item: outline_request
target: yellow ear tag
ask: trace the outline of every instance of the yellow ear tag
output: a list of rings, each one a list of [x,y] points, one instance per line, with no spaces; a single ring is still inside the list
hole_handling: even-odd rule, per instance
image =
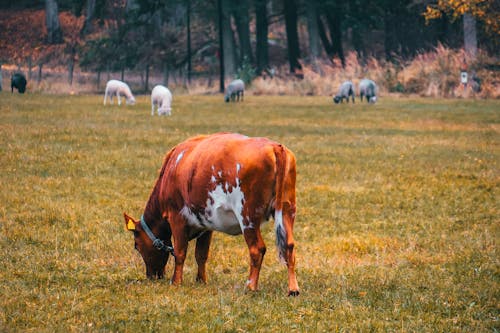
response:
[[[135,225],[132,219],[129,219],[127,225],[127,229],[131,231],[135,230]]]

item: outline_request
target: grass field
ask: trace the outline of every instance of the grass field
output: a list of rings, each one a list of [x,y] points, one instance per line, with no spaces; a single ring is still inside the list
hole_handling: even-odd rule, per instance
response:
[[[102,96],[19,95],[5,92],[0,94],[0,332],[288,332],[494,332],[500,330],[499,202],[500,168],[500,100],[383,99],[377,104],[334,105],[328,97],[247,97],[245,103],[224,105],[221,96],[175,96],[172,117],[151,117],[147,96],[140,96],[135,107],[102,106]],[[248,271],[248,252],[243,238],[215,233],[208,265],[208,285],[195,283],[194,243],[189,249],[183,285],[177,288],[165,281],[147,281],[141,256],[133,249],[132,235],[124,229],[123,211],[139,218],[156,178],[165,153],[174,145],[195,134],[230,130],[252,136],[266,136],[285,144],[295,152],[298,162],[298,208],[295,229],[300,297],[287,297],[286,268],[277,261],[272,222],[264,226],[263,233],[268,249],[261,273],[259,292],[246,294],[244,287]],[[167,264],[167,276],[172,275],[172,261]]]

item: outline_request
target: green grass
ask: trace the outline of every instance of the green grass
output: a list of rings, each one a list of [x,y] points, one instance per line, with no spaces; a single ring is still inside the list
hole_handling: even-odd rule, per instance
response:
[[[363,104],[334,106],[329,97],[247,97],[244,103],[227,105],[220,96],[175,96],[172,117],[151,117],[147,96],[140,96],[135,107],[102,106],[102,96],[14,95],[3,91],[0,98],[0,331],[15,332],[119,331],[136,332],[242,332],[246,331],[269,332],[367,332],[489,332],[500,330],[499,305],[500,281],[499,259],[500,101],[489,100],[383,99],[374,106]],[[165,281],[148,281],[140,254],[134,251],[132,236],[124,230],[123,211],[139,217],[154,183],[165,153],[174,145],[195,134],[234,131],[253,136],[266,136],[285,144],[295,152],[298,162],[298,208],[295,229],[300,297],[287,298],[286,268],[276,260],[272,222],[262,228],[268,249],[261,274],[259,292],[246,294],[244,287],[248,272],[248,252],[243,238],[215,234],[208,265],[208,285],[195,283],[196,269],[192,243],[185,267],[184,284],[177,288]],[[167,276],[172,274],[173,263],[167,263]]]

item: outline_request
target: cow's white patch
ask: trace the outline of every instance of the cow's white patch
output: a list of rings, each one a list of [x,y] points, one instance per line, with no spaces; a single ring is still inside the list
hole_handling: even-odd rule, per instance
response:
[[[218,184],[215,189],[209,192],[204,214],[196,216],[188,206],[184,206],[180,211],[181,215],[185,218],[189,225],[199,228],[220,231],[228,234],[235,235],[241,234],[246,226],[244,226],[242,213],[245,200],[244,194],[240,187],[240,181],[236,177],[236,187],[231,187],[227,182],[224,184]]]
[[[244,225],[244,229],[255,229],[255,227],[253,223],[251,222],[249,222],[249,224],[245,226]],[[249,220],[249,218],[247,215],[247,220]]]
[[[176,166],[183,157],[185,151],[183,150],[177,157],[176,162]]]
[[[239,184],[239,180],[236,178],[236,186],[231,188],[230,191],[229,185],[226,181],[224,188],[221,183],[212,191],[208,193],[206,212],[210,214],[206,217],[213,229],[234,235],[242,233],[244,229],[243,218],[242,214],[243,210],[243,206],[245,199],[244,195]]]
[[[216,182],[216,180],[215,176],[212,175],[211,178],[211,182],[214,183]]]
[[[181,209],[180,214],[187,220],[188,224],[201,227],[201,223],[200,222],[193,212],[191,211],[189,207],[185,206]]]
[[[238,163],[236,164],[236,168],[237,174],[238,174],[241,168],[241,167],[240,163]]]

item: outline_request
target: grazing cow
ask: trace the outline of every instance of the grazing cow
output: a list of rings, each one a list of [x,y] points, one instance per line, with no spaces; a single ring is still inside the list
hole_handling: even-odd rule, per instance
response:
[[[238,79],[233,81],[227,86],[226,93],[224,98],[225,102],[233,101],[239,101],[241,95],[241,101],[243,101],[244,95],[245,86],[244,82],[240,79]]]
[[[377,86],[374,81],[373,81],[369,79],[364,79],[360,81],[359,86],[360,100],[363,101],[363,96],[365,96],[368,103],[375,103],[377,100]]]
[[[189,240],[196,239],[195,257],[198,265],[197,280],[203,282],[207,280],[205,268],[213,231],[219,231],[232,235],[243,234],[250,253],[250,271],[246,286],[253,291],[257,290],[259,275],[266,248],[259,226],[273,216],[275,225],[276,243],[280,257],[288,266],[288,295],[295,296],[299,294],[295,271],[295,254],[293,229],[296,207],[295,194],[296,167],[294,154],[284,146],[265,138],[250,138],[239,134],[227,133],[219,133],[211,135],[194,137],[176,146],[166,155],[158,178],[140,220],[136,220],[124,213],[126,229],[134,232],[135,247],[140,253],[146,265],[147,278],[163,278],[170,253],[175,257],[175,267],[171,282],[176,285],[182,283],[183,267]]]
[[[117,80],[111,80],[107,82],[105,92],[104,101],[104,105],[106,105],[106,101],[108,96],[111,104],[113,103],[113,95],[116,95],[118,100],[118,105],[121,105],[121,94],[125,95],[126,100],[126,104],[130,104],[132,105],[136,103],[136,101],[128,85],[124,82]]]
[[[339,88],[337,95],[333,98],[333,100],[335,104],[342,103],[344,98],[346,99],[347,103],[349,102],[349,98],[351,95],[353,104],[355,101],[355,95],[354,86],[352,82],[350,81],[344,81]]]
[[[27,81],[25,76],[21,73],[16,73],[12,75],[11,80],[11,92],[12,94],[15,87],[17,89],[19,93],[24,93],[26,89]]]

